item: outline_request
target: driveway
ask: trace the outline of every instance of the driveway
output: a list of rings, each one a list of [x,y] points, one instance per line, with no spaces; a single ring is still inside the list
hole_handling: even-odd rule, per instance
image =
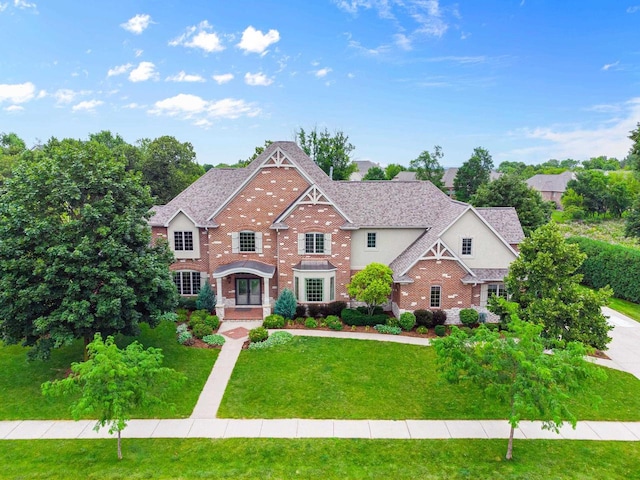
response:
[[[640,323],[633,320],[618,312],[607,307],[603,307],[602,311],[605,316],[609,317],[609,323],[615,327],[610,333],[612,340],[609,345],[609,349],[605,352],[611,360],[602,362],[602,364],[621,370],[627,371],[640,379]]]

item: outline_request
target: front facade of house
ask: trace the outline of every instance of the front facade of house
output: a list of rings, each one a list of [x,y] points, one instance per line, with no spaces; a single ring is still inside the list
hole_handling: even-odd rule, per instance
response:
[[[299,303],[306,304],[349,301],[346,287],[353,274],[372,262],[388,264],[394,272],[394,285],[390,306],[396,314],[423,308],[451,310],[473,306],[483,308],[490,293],[503,293],[502,280],[523,236],[515,211],[510,208],[475,209],[468,205],[452,200],[428,182],[333,182],[294,142],[276,142],[244,169],[212,169],[166,205],[155,208],[150,221],[155,238],[166,238],[177,259],[172,267],[179,292],[183,295],[195,295],[207,279],[213,287],[217,298],[216,312],[222,318],[259,318],[269,314],[281,290],[287,288],[293,291]]]

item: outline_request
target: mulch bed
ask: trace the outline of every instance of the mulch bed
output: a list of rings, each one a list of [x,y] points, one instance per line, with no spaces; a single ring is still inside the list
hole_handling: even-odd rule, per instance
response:
[[[372,327],[358,326],[353,327],[345,325],[342,332],[350,332],[369,333],[383,335],[389,335],[380,333]],[[407,332],[408,331],[402,331],[399,336],[404,336],[424,338],[437,338],[433,329],[429,329],[428,334],[418,334],[415,330]],[[292,325],[285,325],[284,329],[316,330],[325,331],[334,331],[327,327],[308,328],[300,324],[294,324]]]

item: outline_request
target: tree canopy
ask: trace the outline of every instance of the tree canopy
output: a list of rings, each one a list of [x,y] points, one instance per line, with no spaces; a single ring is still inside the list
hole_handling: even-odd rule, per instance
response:
[[[0,133],[0,183],[2,183],[4,179],[10,177],[13,169],[20,157],[26,150],[26,145],[24,141],[14,133]]]
[[[570,180],[567,184],[567,190],[564,195],[569,198],[566,203],[563,195],[563,205],[567,206],[571,205],[581,209],[585,213],[592,216],[610,214],[619,218],[632,204],[631,177],[628,182],[624,177],[609,176],[598,170],[586,170],[577,173],[575,179]]]
[[[373,262],[368,265],[362,270],[356,273],[347,287],[349,295],[359,301],[364,302],[367,306],[369,315],[373,315],[376,306],[380,305],[386,302],[391,292],[391,286],[393,282],[393,272],[389,267],[383,264]]]
[[[150,229],[146,221],[152,202],[148,189],[141,185],[139,174],[126,170],[125,160],[117,157],[105,146],[95,141],[52,140],[28,160],[20,162],[5,186],[5,194],[0,197],[0,337],[7,343],[18,343],[35,347],[29,352],[32,357],[47,358],[51,348],[66,345],[76,338],[84,338],[88,343],[96,332],[137,334],[139,322],[145,321],[155,325],[160,314],[175,307],[177,295],[169,270],[173,257],[165,241],[152,246]]]
[[[456,199],[464,202],[468,202],[473,194],[475,194],[480,186],[489,182],[490,178],[490,174],[493,168],[493,164],[492,157],[485,148],[477,147],[468,161],[467,161],[459,168],[454,180],[453,185]]]
[[[348,180],[351,174],[357,170],[357,166],[350,157],[350,153],[356,148],[347,140],[350,138],[341,131],[337,131],[332,134],[325,128],[324,131],[318,131],[317,127],[307,133],[303,128],[295,132],[298,144],[303,151],[329,176],[333,170],[332,177],[335,180]]]
[[[387,178],[385,174],[385,171],[380,167],[375,166],[370,168],[369,168],[366,173],[363,177],[362,180],[387,180]]]
[[[419,180],[424,180],[429,181],[439,188],[445,188],[442,180],[444,173],[444,169],[440,163],[440,162],[444,156],[441,147],[436,145],[433,152],[424,151],[415,159],[410,161],[410,168],[416,172],[416,178]]]
[[[578,341],[596,349],[605,350],[610,339],[608,333],[611,329],[601,311],[611,293],[609,288],[594,291],[586,289],[579,284],[583,276],[576,272],[586,257],[575,244],[566,243],[555,222],[550,222],[534,232],[520,244],[520,255],[511,263],[508,274],[505,278],[505,284],[512,300],[518,304],[517,315],[523,320],[543,325],[543,334],[554,346],[556,341],[569,342]]]
[[[524,232],[528,236],[537,228],[549,222],[553,206],[543,200],[541,194],[528,186],[524,180],[514,174],[505,174],[500,177],[488,183],[481,185],[470,201],[474,206],[483,207],[504,207],[509,206],[515,208]]]

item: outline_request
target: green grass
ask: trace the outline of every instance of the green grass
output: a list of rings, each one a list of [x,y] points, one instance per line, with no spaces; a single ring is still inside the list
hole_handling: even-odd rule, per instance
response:
[[[472,385],[449,385],[440,380],[435,365],[435,353],[432,348],[383,342],[305,337],[296,337],[289,344],[270,350],[248,350],[241,352],[217,416],[233,418],[319,418],[342,419],[500,419],[507,418],[508,407],[484,399],[480,391]],[[628,373],[607,369],[608,380],[589,388],[604,399],[597,410],[587,398],[576,398],[572,404],[572,410],[579,420],[615,420],[640,421],[640,381]]]
[[[536,440],[514,440],[514,461],[504,461],[507,440],[372,440],[350,439],[228,439],[220,440],[198,439],[123,439],[123,461],[117,461],[115,440],[68,440],[2,441],[0,450],[1,478],[6,479],[197,479],[205,478],[264,479],[341,479],[378,478],[401,479],[518,479],[524,480],[571,479],[633,480],[639,478],[640,442],[615,442]]]
[[[0,347],[0,393],[0,420],[33,419],[70,419],[69,406],[69,398],[54,398],[41,396],[40,385],[45,381],[64,377],[72,362],[82,361],[83,351],[82,343],[78,340],[73,345],[53,351],[51,360],[45,362],[37,361],[29,362],[26,357],[27,349],[19,346],[4,346]],[[175,410],[171,410],[166,404],[156,406],[149,410],[134,412],[134,418],[184,418],[190,415],[220,350],[187,348],[177,344],[175,334],[175,325],[170,322],[164,322],[154,329],[150,329],[145,323],[141,327],[141,335],[135,338],[146,347],[153,346],[162,349],[164,356],[164,365],[184,373],[188,379],[182,389],[174,394],[170,400],[175,406]],[[131,337],[121,337],[117,342],[122,347],[135,339]]]
[[[640,305],[635,303],[620,299],[616,298],[609,298],[609,307],[639,322],[640,322]]]

